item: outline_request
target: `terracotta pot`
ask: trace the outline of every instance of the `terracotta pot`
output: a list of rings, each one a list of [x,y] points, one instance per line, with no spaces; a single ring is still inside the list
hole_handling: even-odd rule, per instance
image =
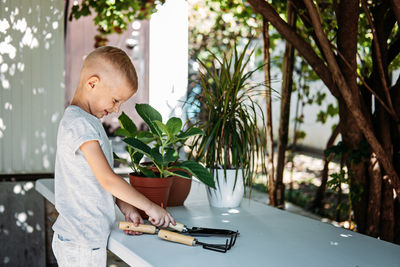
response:
[[[187,179],[179,177],[173,177],[173,182],[170,190],[170,194],[168,200],[168,206],[182,206],[188,195],[190,191],[192,182],[192,179]]]
[[[152,178],[136,176],[132,173],[130,173],[129,176],[130,183],[134,188],[156,204],[165,208],[167,205],[169,195],[171,186],[173,181],[173,177],[161,178]],[[145,219],[149,218],[144,211],[139,210],[141,215]]]
[[[187,179],[179,177],[173,176],[172,175],[173,180],[167,204],[167,206],[182,206],[188,195],[190,191],[191,187],[192,179]],[[157,168],[153,166],[150,166],[154,163],[150,162],[145,162],[141,165],[148,166],[149,170],[150,169],[157,172]],[[176,171],[178,170],[183,171],[190,175],[191,174],[186,171],[181,169],[170,169],[171,172]]]

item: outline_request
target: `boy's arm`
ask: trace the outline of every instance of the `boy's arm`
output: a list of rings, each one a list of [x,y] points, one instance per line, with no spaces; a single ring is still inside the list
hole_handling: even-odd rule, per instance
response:
[[[167,227],[171,221],[175,226],[175,221],[168,212],[152,202],[126,182],[123,178],[115,174],[110,167],[100,146],[97,140],[91,140],[81,145],[80,148],[84,155],[95,176],[102,187],[117,198],[145,211],[147,215],[152,218],[152,223],[158,226],[162,226]]]

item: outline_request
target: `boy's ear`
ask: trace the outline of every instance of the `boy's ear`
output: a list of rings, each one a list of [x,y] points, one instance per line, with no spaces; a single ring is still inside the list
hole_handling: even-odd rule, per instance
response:
[[[98,85],[99,81],[99,77],[96,75],[92,75],[94,76],[89,77],[86,84],[89,90],[93,89]]]

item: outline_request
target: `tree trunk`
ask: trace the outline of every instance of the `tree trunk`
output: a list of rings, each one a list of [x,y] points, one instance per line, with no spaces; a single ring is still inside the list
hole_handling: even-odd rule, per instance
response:
[[[329,157],[325,157],[324,162],[324,167],[321,174],[321,184],[318,189],[316,195],[316,196],[310,209],[310,210],[315,211],[314,212],[322,209],[322,204],[326,189],[327,182],[328,180],[329,164],[332,158],[332,155],[327,156]],[[326,148],[327,149],[328,149],[333,146],[336,139],[340,131],[340,121],[339,123],[334,130],[331,135],[327,143]]]
[[[400,231],[397,226],[400,225],[399,210],[400,182],[399,178],[400,168],[400,155],[399,151],[400,143],[399,123],[400,105],[400,78],[394,87],[389,91],[388,69],[389,65],[400,53],[400,33],[393,33],[395,19],[399,22],[399,10],[400,5],[397,0],[381,1],[377,4],[361,0],[362,6],[372,32],[374,45],[370,50],[373,51],[373,69],[370,75],[368,69],[360,79],[369,91],[366,95],[361,87],[357,88],[356,75],[357,67],[355,63],[357,30],[358,14],[360,9],[359,0],[339,1],[334,1],[333,5],[339,3],[337,8],[333,6],[338,16],[338,47],[336,51],[321,24],[322,19],[313,0],[303,0],[306,9],[302,14],[301,19],[308,20],[305,24],[313,26],[307,30],[314,30],[314,41],[322,51],[323,57],[318,56],[317,52],[285,22],[268,2],[264,0],[248,0],[255,10],[263,15],[276,29],[286,41],[290,42],[309,64],[337,99],[339,103],[340,118],[343,128],[348,131],[342,130],[342,139],[349,148],[357,148],[359,141],[366,140],[375,154],[381,168],[381,173],[386,178],[382,183],[379,231],[379,236],[388,240],[399,240]],[[360,201],[353,206],[357,225],[359,232],[371,231],[376,232],[376,223],[366,220],[366,213],[376,213],[376,207],[367,207],[367,203],[376,203],[377,193],[369,192],[371,187],[376,187],[368,183],[377,183],[378,174],[367,175],[367,167],[365,163],[359,162],[351,163],[351,155],[348,163],[351,188],[352,195],[359,185],[363,191]],[[379,108],[389,119],[389,123],[380,122]],[[373,21],[369,15],[368,4],[374,12]],[[388,37],[392,32],[395,36],[388,43]],[[389,135],[385,135],[384,130],[390,131]],[[394,200],[393,188],[397,194]],[[366,221],[369,226],[375,224],[372,228],[367,227]],[[373,102],[369,93],[374,95]],[[300,4],[297,8],[302,9]],[[371,195],[370,199],[365,197]]]
[[[302,39],[293,29],[289,24],[285,22],[269,3],[264,0],[248,0],[252,7],[271,23],[277,30],[287,42],[291,43],[311,66],[324,83],[331,91],[336,98],[339,94],[334,84],[331,74],[329,70],[326,66],[324,61],[314,52],[310,44]]]
[[[395,211],[395,215],[394,236],[394,241],[396,244],[400,244],[400,197],[398,194],[395,200],[395,204],[394,207]]]
[[[396,0],[391,0],[392,6],[397,22],[400,24],[400,1]]]
[[[279,131],[278,150],[277,162],[275,202],[276,206],[283,209],[284,207],[284,199],[285,187],[283,181],[283,175],[285,163],[285,155],[288,139],[288,134],[290,111],[290,104],[293,81],[294,53],[294,49],[292,45],[288,42],[286,42],[284,57],[283,62],[283,67],[282,72],[283,74],[282,81],[280,119]],[[295,27],[296,15],[289,1],[288,2],[287,16],[289,23],[292,27]]]
[[[267,167],[268,187],[269,201],[269,205],[275,206],[275,201],[274,197],[275,193],[274,165],[273,135],[272,126],[272,97],[270,69],[270,55],[269,51],[270,47],[269,26],[268,22],[264,17],[263,22],[263,32],[264,54],[264,68],[266,91],[266,120],[267,128],[266,136],[267,154]]]
[[[380,238],[389,242],[393,242],[394,238],[394,199],[393,190],[390,184],[388,175],[383,176],[382,191],[382,201],[381,218],[380,223],[381,227],[380,232]]]
[[[343,76],[353,98],[357,102],[353,103],[361,109],[361,103],[359,95],[359,88],[357,82],[357,76],[354,70],[357,68],[356,56],[357,54],[357,38],[358,34],[359,0],[348,0],[346,1],[340,1],[337,16],[338,25],[337,46],[344,59],[338,58],[337,62]],[[343,121],[342,136],[345,145],[352,150],[357,150],[359,144],[364,140],[361,129],[352,127],[357,124],[345,102],[345,101],[339,100],[340,116],[340,120]],[[366,167],[364,162],[354,162],[350,157],[346,164],[349,171],[350,185],[353,190],[355,186],[360,186],[366,189]],[[351,203],[354,210],[355,218],[359,232],[364,233],[366,228],[367,203],[368,199],[367,194],[364,189],[359,199]],[[348,129],[352,129],[350,132]]]
[[[381,169],[374,153],[372,153],[371,158],[369,164],[368,171],[370,179],[369,190],[369,199],[368,208],[367,225],[366,234],[375,237],[379,236],[380,221],[381,199],[381,191],[382,178]]]
[[[321,23],[321,19],[318,14],[316,8],[311,0],[304,0],[307,8],[309,12],[311,21],[326,58],[326,62],[322,61],[307,42],[302,39],[279,15],[268,2],[261,0],[248,0],[255,10],[263,15],[278,31],[283,37],[293,45],[312,67],[317,74],[336,98],[341,94],[349,110],[355,119],[356,127],[360,129],[387,173],[393,177],[392,184],[398,195],[400,192],[400,182],[399,177],[395,169],[392,161],[385,152],[383,148],[376,138],[374,133],[365,116],[359,106],[355,105],[355,100],[350,91],[338,66],[333,52],[326,35],[322,29]],[[327,63],[329,68],[324,65]]]

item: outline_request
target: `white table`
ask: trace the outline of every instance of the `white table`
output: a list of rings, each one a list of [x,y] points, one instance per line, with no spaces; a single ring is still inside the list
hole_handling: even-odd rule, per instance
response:
[[[207,267],[216,266],[220,267],[231,266],[249,267],[254,266],[345,266],[386,266],[400,266],[400,246],[353,232],[295,214],[284,211],[249,200],[244,198],[240,208],[234,209],[223,209],[211,208],[208,203],[203,185],[193,181],[193,186],[184,206],[167,208],[177,221],[181,222],[190,227],[197,226],[232,229],[240,231],[240,235],[237,239],[235,246],[225,254],[204,249],[200,246],[192,247],[159,239],[156,235],[129,236],[117,228],[117,222],[110,235],[107,248],[131,266],[196,266]],[[41,179],[36,182],[36,190],[54,204],[54,186],[53,179]],[[219,241],[221,238],[205,237],[199,237],[200,241],[208,242]],[[118,210],[117,219],[122,220],[122,215]]]

